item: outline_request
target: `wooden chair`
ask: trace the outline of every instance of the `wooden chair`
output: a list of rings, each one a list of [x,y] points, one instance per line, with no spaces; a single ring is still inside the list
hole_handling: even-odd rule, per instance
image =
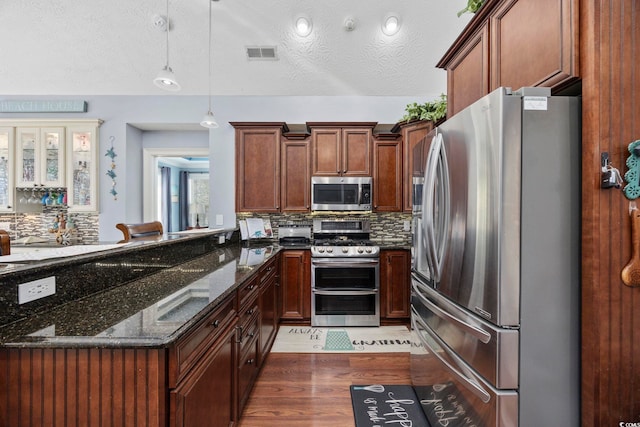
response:
[[[0,230],[0,256],[10,255],[10,237],[9,233],[5,230]]]
[[[122,231],[124,238],[122,242],[126,242],[137,239],[144,240],[158,240],[162,238],[163,234],[163,228],[162,223],[158,221],[135,224],[130,224],[118,223],[115,227]]]

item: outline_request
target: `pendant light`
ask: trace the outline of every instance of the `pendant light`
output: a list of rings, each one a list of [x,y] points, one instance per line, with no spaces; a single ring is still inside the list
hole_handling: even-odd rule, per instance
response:
[[[218,123],[217,123],[211,110],[211,66],[212,34],[212,7],[211,5],[214,0],[209,0],[209,28],[208,51],[208,112],[200,123],[200,125],[206,128],[218,128]]]
[[[154,80],[154,84],[159,87],[166,90],[171,91],[178,91],[182,88],[178,83],[172,70],[169,64],[169,33],[170,29],[169,8],[169,0],[167,0],[166,39],[166,63],[163,69],[159,72],[157,76]]]

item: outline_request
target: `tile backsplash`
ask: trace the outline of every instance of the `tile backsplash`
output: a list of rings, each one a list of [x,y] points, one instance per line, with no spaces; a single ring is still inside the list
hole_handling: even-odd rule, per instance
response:
[[[273,230],[275,239],[278,239],[278,223],[299,222],[312,224],[314,219],[366,219],[370,221],[371,229],[371,240],[382,240],[410,244],[411,240],[411,234],[410,230],[405,230],[405,222],[411,222],[411,213],[363,213],[345,212],[344,214],[335,212],[325,214],[313,213],[287,214],[271,214],[237,213],[237,220],[249,218],[261,218],[270,220]]]
[[[56,220],[56,216],[62,214],[68,222],[69,216],[75,225],[75,229],[70,235],[71,244],[94,244],[98,243],[99,239],[98,227],[99,223],[99,216],[95,213],[73,213],[69,214],[66,207],[60,206],[43,206],[41,212],[29,213],[12,213],[0,214],[0,222],[11,227],[6,230],[10,235],[12,241],[18,239],[31,236],[51,240],[55,240],[57,234],[49,232]]]

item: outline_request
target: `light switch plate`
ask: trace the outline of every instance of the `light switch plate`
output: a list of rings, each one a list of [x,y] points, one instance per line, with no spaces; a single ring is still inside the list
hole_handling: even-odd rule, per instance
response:
[[[221,214],[217,214],[215,218],[216,220],[216,225],[223,225],[223,215]]]

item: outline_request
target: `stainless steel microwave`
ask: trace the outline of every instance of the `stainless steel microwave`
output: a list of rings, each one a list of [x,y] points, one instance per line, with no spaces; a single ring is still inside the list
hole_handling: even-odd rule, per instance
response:
[[[311,178],[311,199],[313,211],[371,211],[372,189],[372,177],[321,177],[315,176]]]

